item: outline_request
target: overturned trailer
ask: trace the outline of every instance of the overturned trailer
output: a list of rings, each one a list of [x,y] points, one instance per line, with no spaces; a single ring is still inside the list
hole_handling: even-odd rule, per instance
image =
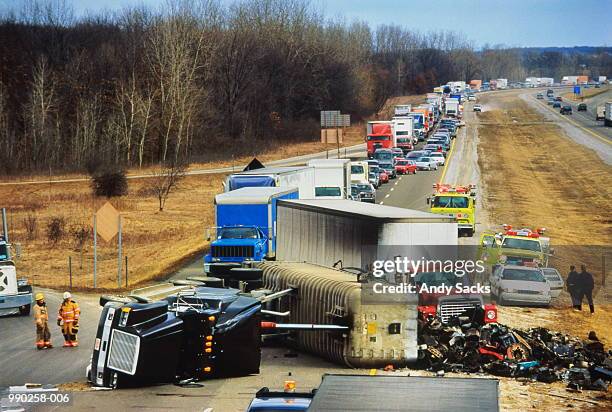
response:
[[[417,360],[417,304],[415,295],[404,295],[401,299],[391,300],[383,300],[372,295],[370,288],[354,274],[313,264],[284,262],[264,262],[256,265],[263,270],[262,276],[264,288],[273,292],[292,289],[292,293],[275,302],[275,310],[279,313],[288,313],[283,322],[302,324],[325,324],[343,326],[348,329],[339,331],[321,330],[295,331],[289,340],[298,348],[351,368],[363,368],[380,367],[392,364],[398,367],[407,365]]]

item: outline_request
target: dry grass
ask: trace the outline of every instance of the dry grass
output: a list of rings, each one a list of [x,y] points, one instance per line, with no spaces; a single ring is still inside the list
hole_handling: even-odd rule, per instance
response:
[[[562,95],[562,98],[575,101],[581,101],[587,98],[590,98],[607,92],[611,88],[608,86],[604,86],[598,89],[591,86],[587,89],[584,88],[584,86],[581,86],[581,94],[577,97],[573,92],[569,92]]]
[[[19,274],[28,277],[34,284],[47,287],[62,288],[69,284],[68,257],[72,256],[73,284],[75,288],[87,289],[93,287],[93,248],[91,239],[86,242],[81,267],[81,256],[70,233],[70,229],[80,227],[92,227],[92,215],[106,200],[93,197],[87,180],[81,182],[7,186],[0,186],[0,195],[4,200],[2,206],[8,208],[12,240],[22,245],[22,256],[17,262]],[[205,230],[214,224],[213,197],[221,191],[224,174],[187,176],[176,191],[172,193],[163,212],[158,212],[157,199],[146,194],[147,179],[129,179],[129,195],[111,200],[112,205],[122,213],[124,256],[128,256],[129,286],[163,277],[186,262],[201,254],[206,249]],[[107,244],[99,239],[98,256],[98,288],[108,289],[117,288],[117,245],[116,238]],[[323,151],[326,147],[317,141],[281,145],[264,145],[261,151],[253,154],[264,162],[294,156]],[[54,217],[63,217],[67,220],[66,236],[54,246],[46,238],[46,225]],[[241,166],[251,160],[251,156],[244,155],[230,160],[193,164],[191,169],[216,168],[233,165]],[[363,143],[363,124],[358,124],[349,129],[343,147]],[[35,239],[28,239],[28,217],[36,219],[37,234]],[[23,177],[23,180],[48,180],[48,175]],[[53,179],[86,177],[82,175],[55,175]],[[146,173],[150,169],[140,170],[130,170],[129,174]]]
[[[148,280],[170,271],[183,261],[202,252],[205,246],[204,231],[213,224],[212,200],[214,195],[220,191],[223,176],[219,175],[187,176],[177,190],[171,194],[164,211],[159,213],[156,198],[140,194],[147,180],[131,180],[128,196],[110,201],[123,216],[123,235],[124,256],[128,256],[129,278],[131,285]],[[63,287],[69,283],[68,256],[72,256],[73,276],[73,285],[79,288],[90,288],[93,284],[93,254],[92,239],[88,240],[84,249],[82,269],[79,251],[69,233],[56,245],[50,244],[45,235],[46,224],[53,217],[59,216],[67,219],[67,229],[74,227],[92,226],[92,215],[106,200],[94,198],[86,182],[36,186],[2,187],[0,191],[10,212],[12,240],[22,244],[22,256],[17,262],[20,275],[25,275],[36,285],[51,287]],[[99,238],[98,257],[98,286],[104,288],[116,287],[117,267],[117,245],[116,238],[107,244]],[[40,228],[36,239],[28,240],[23,220],[28,214],[36,216]]]

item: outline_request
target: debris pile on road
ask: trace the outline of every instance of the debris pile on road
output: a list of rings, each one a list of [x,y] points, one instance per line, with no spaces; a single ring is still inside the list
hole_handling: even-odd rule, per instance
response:
[[[593,330],[585,341],[543,328],[533,328],[526,331],[512,328],[496,323],[482,325],[465,318],[453,317],[448,324],[443,324],[439,318],[432,317],[419,322],[419,350],[418,367],[438,373],[449,372],[464,372],[471,373],[484,372],[498,376],[535,380],[547,383],[558,381],[568,382],[568,389],[578,391],[582,389],[606,391],[612,378],[612,351],[606,351]]]

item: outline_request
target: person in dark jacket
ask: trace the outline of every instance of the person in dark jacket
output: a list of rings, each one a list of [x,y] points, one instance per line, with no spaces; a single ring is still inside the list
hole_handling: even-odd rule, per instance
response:
[[[578,272],[574,269],[576,269],[574,265],[570,266],[570,271],[568,275],[566,285],[567,283],[567,290],[570,295],[573,307],[576,310],[580,310],[581,304],[579,300],[580,295],[580,291],[578,289],[578,280],[579,276]]]
[[[580,291],[579,300],[579,308],[581,311],[582,305],[582,301],[585,296],[589,304],[590,312],[594,314],[594,306],[593,301],[592,294],[594,287],[594,281],[593,277],[586,269],[586,265],[581,265],[581,271],[578,278],[578,287]]]

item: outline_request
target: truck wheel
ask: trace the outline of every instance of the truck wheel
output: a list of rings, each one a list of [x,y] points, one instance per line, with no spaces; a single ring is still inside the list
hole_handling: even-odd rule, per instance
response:
[[[124,303],[124,304],[128,303],[132,303],[136,302],[136,299],[127,296],[121,295],[104,295],[100,296],[99,301],[100,306],[105,306],[106,303],[111,302]]]
[[[21,316],[29,316],[30,314],[31,309],[31,305],[29,304],[22,308],[22,309],[20,308],[19,312]]]

